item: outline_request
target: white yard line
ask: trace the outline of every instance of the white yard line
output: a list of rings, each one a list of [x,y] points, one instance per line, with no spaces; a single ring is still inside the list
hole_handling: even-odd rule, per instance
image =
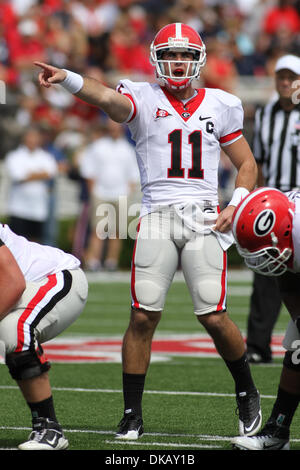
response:
[[[193,438],[198,439],[204,441],[230,441],[232,438],[232,436],[228,436],[210,435],[204,434],[162,433],[144,433],[142,440],[146,437],[156,437],[179,438],[186,438],[188,439]],[[92,430],[70,429],[64,429],[64,433],[77,434],[93,434],[110,436],[115,434],[115,431]],[[28,427],[16,426],[0,426],[0,431],[29,431],[33,428]],[[146,442],[143,440],[137,442],[140,445],[170,445],[174,444],[177,446],[182,445],[178,443],[160,443]],[[134,444],[134,441],[127,441],[114,440],[112,441],[104,441],[108,443],[118,444]],[[292,442],[300,442],[300,439],[293,439],[293,438],[289,440]],[[186,446],[195,446],[192,444],[186,444]]]
[[[166,443],[156,442],[148,442],[142,441],[144,442],[128,441],[122,441],[122,442],[115,440],[112,441],[106,440],[105,443],[110,444],[116,445],[118,444],[123,446],[124,444],[136,446],[148,446],[169,447],[167,448],[174,447],[184,448],[201,449],[207,448],[212,449],[220,448],[222,447],[217,445],[195,444],[187,444],[170,442]]]
[[[143,393],[153,395],[158,394],[156,395],[183,396],[197,396],[220,397],[231,397],[235,398],[235,394],[226,393],[204,392],[177,391],[169,391],[149,390],[145,390]],[[91,393],[123,393],[121,389],[93,389],[83,388],[61,387],[52,387],[52,390],[59,391],[68,392]],[[15,389],[19,390],[17,386],[0,385],[0,389]],[[274,395],[261,395],[261,398],[275,399],[277,397]]]

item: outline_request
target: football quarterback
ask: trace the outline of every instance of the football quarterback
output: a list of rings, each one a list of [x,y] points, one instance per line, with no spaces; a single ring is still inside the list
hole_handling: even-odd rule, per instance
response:
[[[233,377],[239,414],[239,432],[243,435],[254,434],[261,426],[260,397],[252,378],[241,333],[227,313],[227,249],[233,242],[230,226],[235,207],[255,186],[257,171],[255,160],[243,133],[243,108],[239,98],[220,89],[194,88],[194,82],[205,65],[206,48],[198,32],[188,25],[179,22],[164,26],[155,36],[150,48],[150,58],[156,77],[156,82],[135,82],[129,79],[121,79],[115,91],[96,80],[42,63],[36,63],[42,70],[39,75],[40,85],[46,87],[59,84],[85,101],[100,107],[113,120],[127,124],[134,141],[143,195],[137,236],[132,258],[131,295],[132,300],[130,321],[123,340],[122,357],[123,369],[124,413],[115,438],[137,440],[143,433],[142,401],[145,379],[150,361],[152,339],[164,308],[166,296],[180,262],[193,301],[194,313],[213,339],[218,351]],[[218,192],[218,170],[222,148],[237,170],[234,192],[228,206],[220,211]]]

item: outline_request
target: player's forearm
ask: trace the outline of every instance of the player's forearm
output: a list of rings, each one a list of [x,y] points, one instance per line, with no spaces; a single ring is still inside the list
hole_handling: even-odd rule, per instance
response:
[[[235,183],[236,188],[240,187],[245,188],[249,191],[253,190],[256,184],[257,176],[257,165],[254,157],[248,143],[244,137],[242,137],[230,145],[226,146],[224,150],[237,170],[237,175]]]
[[[18,278],[7,276],[9,277],[0,276],[0,287],[2,292],[4,293],[1,298],[0,305],[0,321],[10,312],[17,303],[21,297],[26,287],[25,282],[23,278],[19,276]]]
[[[251,158],[249,158],[243,162],[239,169],[236,177],[235,186],[236,188],[241,187],[245,187],[248,191],[252,191],[255,187],[257,180],[257,166],[255,161]]]
[[[239,168],[235,183],[235,189],[233,193],[232,197],[228,205],[236,207],[249,193],[249,192],[253,190],[255,186],[257,177],[257,168],[255,164],[250,160],[244,162]]]
[[[65,69],[60,69],[51,65],[36,61],[33,63],[43,70],[39,73],[39,81],[40,85],[48,88],[52,85],[59,84],[71,93],[77,96],[87,103],[97,106],[103,110],[113,120],[117,122],[125,122],[132,112],[132,104],[129,98],[104,85],[97,80],[89,77],[82,77],[81,75]]]
[[[76,94],[79,98],[88,103],[96,106],[100,108],[111,117],[110,118],[118,122],[125,122],[131,111],[131,105],[128,99],[114,90],[104,85],[97,80],[89,77],[83,77],[83,85],[79,92]]]
[[[20,299],[25,289],[26,285],[25,278],[12,253],[8,248],[3,242],[0,248],[0,290],[2,294],[0,301],[0,321],[6,316]]]

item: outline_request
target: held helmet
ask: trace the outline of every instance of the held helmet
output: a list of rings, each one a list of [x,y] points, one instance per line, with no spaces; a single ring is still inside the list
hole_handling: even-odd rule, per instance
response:
[[[232,222],[232,229],[239,254],[243,257],[246,265],[255,272],[265,275],[278,276],[284,273],[289,266],[292,260],[293,247],[292,236],[292,227],[295,205],[281,191],[271,188],[260,188],[253,191],[239,203],[234,212]]]
[[[150,47],[150,63],[156,67],[156,75],[161,84],[166,86],[174,90],[180,90],[185,88],[190,84],[192,80],[198,78],[200,74],[200,69],[205,65],[206,59],[206,53],[205,46],[199,35],[194,29],[187,25],[182,23],[174,23],[165,26],[157,33]],[[163,60],[163,53],[168,51],[179,52],[189,52],[193,54],[193,60],[180,61],[188,64],[185,76],[181,77],[177,77],[171,73],[171,63],[179,60]]]

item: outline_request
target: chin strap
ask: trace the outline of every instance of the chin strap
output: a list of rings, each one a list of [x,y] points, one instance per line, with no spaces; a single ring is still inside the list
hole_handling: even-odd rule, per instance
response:
[[[191,81],[190,79],[186,79],[180,82],[176,82],[171,79],[165,79],[165,83],[168,88],[172,90],[182,90],[188,87]]]

